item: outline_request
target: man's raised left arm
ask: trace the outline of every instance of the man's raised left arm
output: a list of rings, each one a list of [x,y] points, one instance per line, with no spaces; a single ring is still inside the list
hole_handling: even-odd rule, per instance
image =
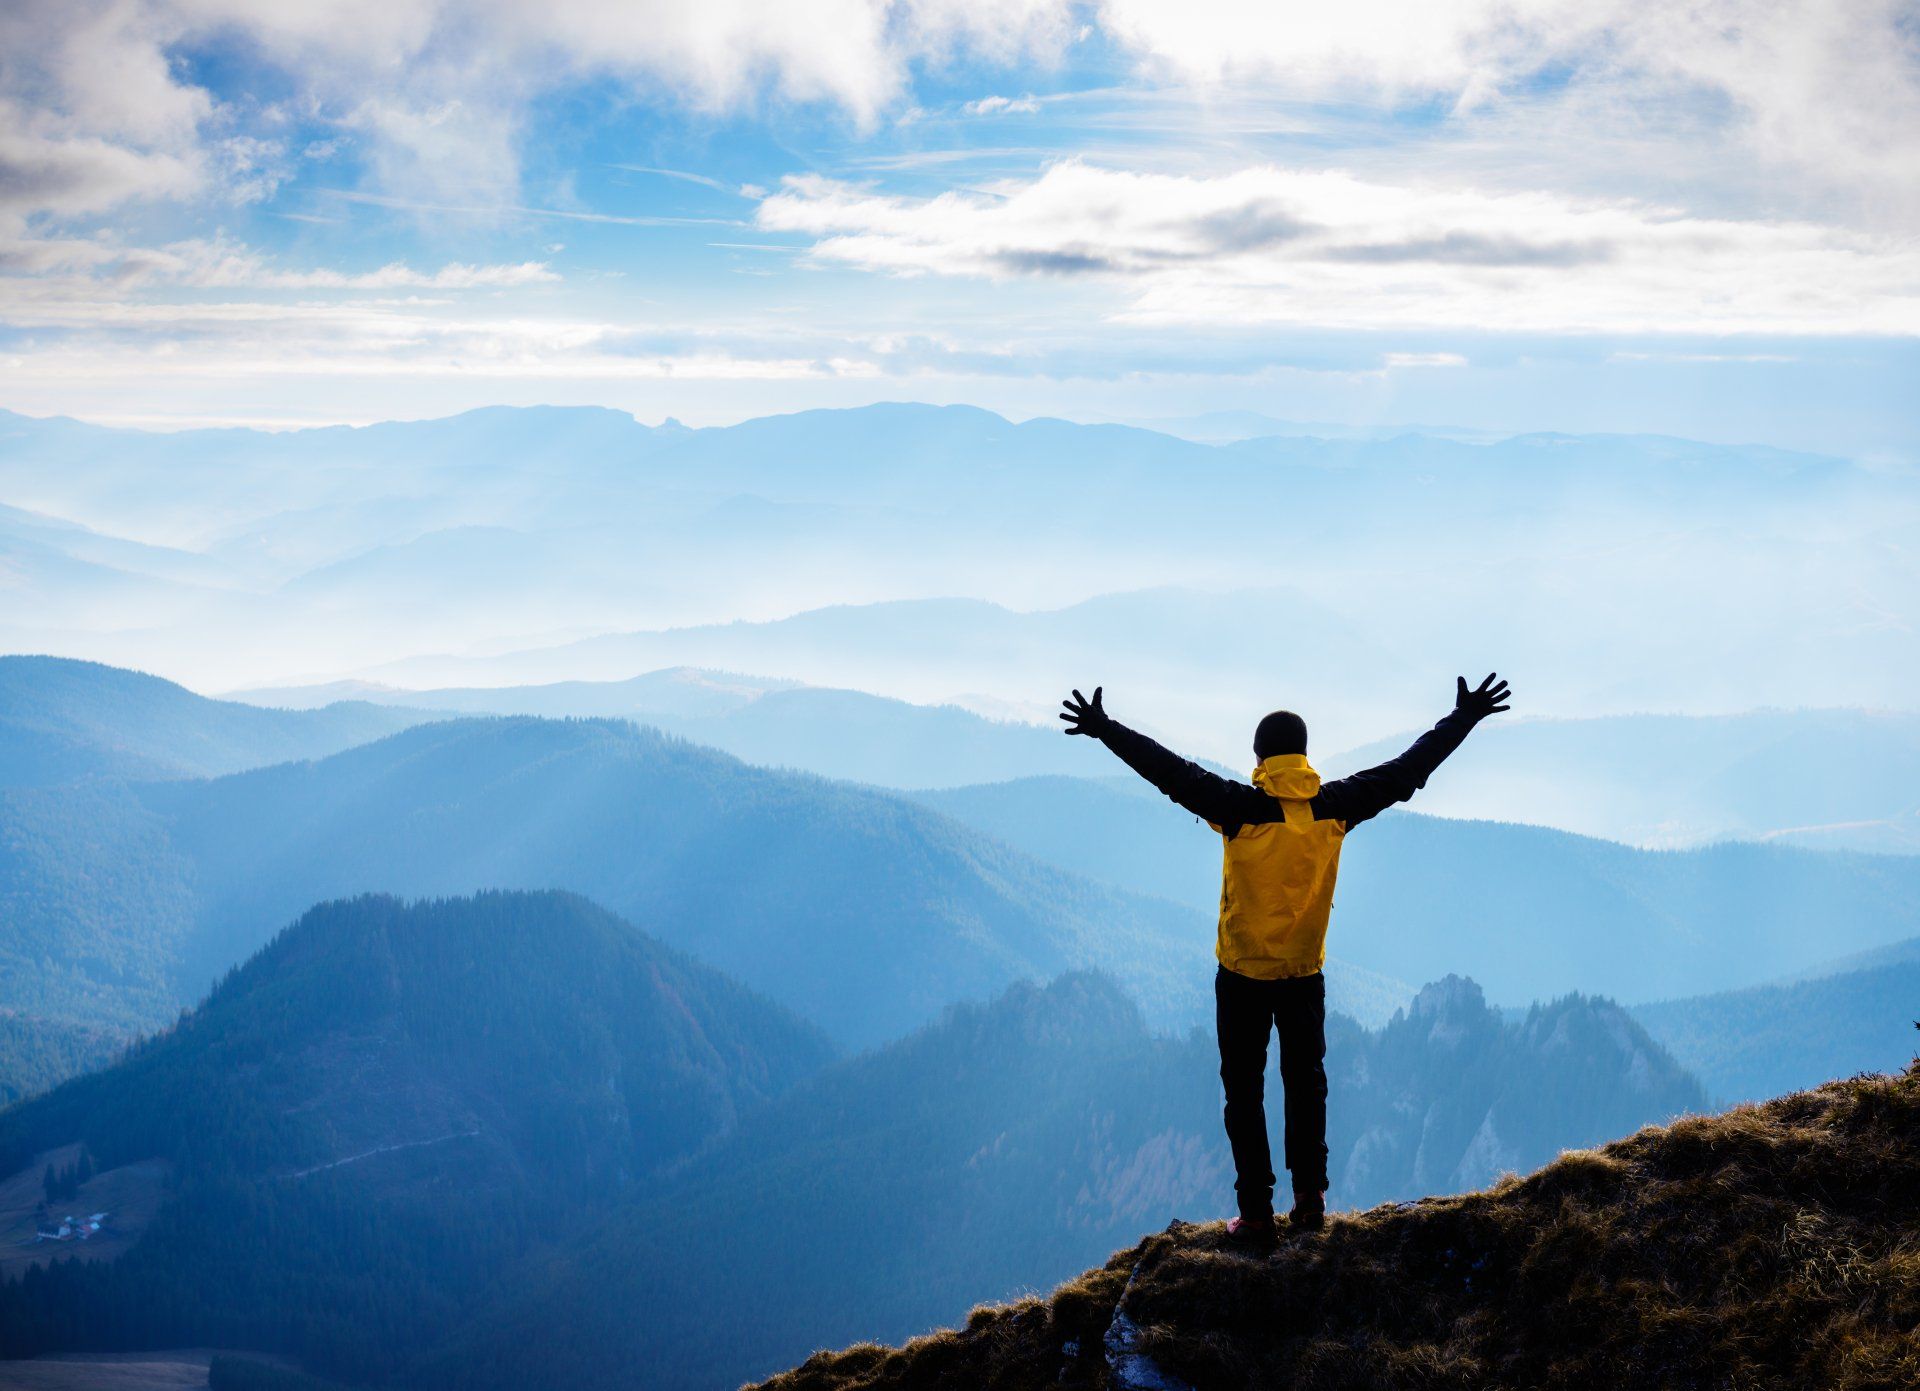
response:
[[[1172,801],[1231,836],[1243,825],[1280,819],[1282,813],[1277,802],[1252,786],[1223,778],[1176,754],[1149,737],[1123,725],[1106,713],[1102,702],[1103,688],[1097,687],[1090,701],[1076,689],[1064,703],[1060,719],[1066,723],[1066,734],[1095,737],[1139,775]]]

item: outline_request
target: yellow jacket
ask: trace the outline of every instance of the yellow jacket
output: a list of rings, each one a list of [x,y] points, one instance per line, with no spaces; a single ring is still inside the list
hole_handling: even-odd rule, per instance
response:
[[[1339,820],[1315,818],[1311,803],[1322,783],[1304,754],[1270,756],[1252,773],[1253,784],[1280,803],[1281,819],[1240,826],[1229,836],[1223,832],[1224,860],[1216,956],[1227,969],[1258,980],[1310,975],[1322,969],[1340,854],[1347,827]]]
[[[1205,821],[1224,838],[1223,874],[1216,956],[1226,969],[1255,979],[1274,979],[1310,975],[1321,970],[1341,850],[1347,832],[1395,803],[1409,800],[1473,727],[1474,717],[1457,708],[1395,759],[1325,785],[1302,753],[1269,757],[1254,771],[1251,785],[1223,778],[1182,758],[1143,735],[1111,720],[1101,729],[1101,741],[1164,794]]]

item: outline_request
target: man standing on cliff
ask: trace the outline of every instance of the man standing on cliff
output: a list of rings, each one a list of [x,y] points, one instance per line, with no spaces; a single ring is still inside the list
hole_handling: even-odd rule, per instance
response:
[[[1482,718],[1508,709],[1509,687],[1492,673],[1475,689],[1458,679],[1455,709],[1396,759],[1325,785],[1308,762],[1306,723],[1291,711],[1275,711],[1259,721],[1252,743],[1257,765],[1249,785],[1215,775],[1107,716],[1098,686],[1090,702],[1077,690],[1063,703],[1067,734],[1095,737],[1162,793],[1212,826],[1224,839],[1224,862],[1217,945],[1216,1021],[1225,1099],[1224,1120],[1237,1174],[1238,1216],[1227,1223],[1230,1240],[1261,1249],[1276,1241],[1271,1160],[1263,1099],[1267,1036],[1277,1028],[1284,1095],[1284,1154],[1295,1198],[1288,1229],[1313,1232],[1324,1225],[1327,1176],[1325,1042],[1325,944],[1342,841],[1351,828],[1412,797]]]

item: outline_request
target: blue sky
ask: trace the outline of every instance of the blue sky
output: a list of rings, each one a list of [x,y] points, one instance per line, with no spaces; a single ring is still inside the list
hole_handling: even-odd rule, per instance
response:
[[[699,423],[882,399],[967,400],[1019,415],[1141,420],[1231,409],[1339,423],[1668,432],[1900,459],[1919,457],[1920,43],[1912,4],[1711,0],[1681,8],[1604,0],[1304,3],[822,0],[656,5],[339,0],[275,7],[239,0],[79,0],[9,7],[0,26],[0,406],[128,424],[299,423],[428,416],[488,403],[590,402]]]

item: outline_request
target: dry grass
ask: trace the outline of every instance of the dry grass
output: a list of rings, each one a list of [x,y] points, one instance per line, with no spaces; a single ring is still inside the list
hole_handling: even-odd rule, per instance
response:
[[[1496,1391],[1500,1388],[1653,1387],[1751,1391],[1920,1387],[1920,1064],[1899,1077],[1862,1077],[1768,1103],[1649,1129],[1598,1150],[1570,1153],[1535,1174],[1480,1193],[1336,1217],[1323,1235],[1289,1241],[1269,1260],[1223,1249],[1220,1225],[1174,1226],[1043,1299],[975,1311],[966,1326],[893,1349],[867,1346],[819,1356],[765,1384],[766,1391],[1105,1386],[1101,1336],[1136,1264],[1125,1306],[1160,1365],[1202,1389],[1285,1386],[1296,1391]]]

